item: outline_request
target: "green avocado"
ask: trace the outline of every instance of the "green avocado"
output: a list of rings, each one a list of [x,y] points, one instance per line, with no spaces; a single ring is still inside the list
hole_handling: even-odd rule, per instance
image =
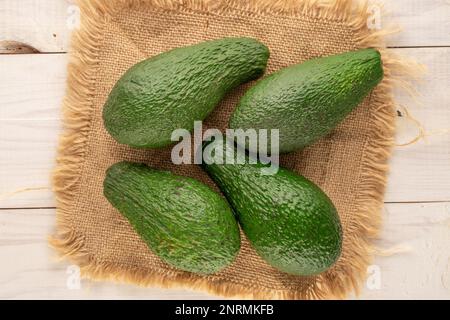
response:
[[[314,275],[323,272],[332,266],[340,256],[342,241],[342,230],[338,214],[334,205],[325,193],[316,185],[302,176],[281,167],[276,174],[264,175],[262,170],[268,166],[256,161],[251,162],[249,157],[229,143],[222,143],[222,140],[215,140],[204,147],[204,165],[205,169],[224,194],[233,208],[243,230],[252,245],[258,254],[272,266],[284,272],[295,275]],[[227,164],[226,159],[234,159],[234,164]]]
[[[138,148],[160,148],[172,144],[171,138],[173,130],[180,129],[193,130],[195,121],[204,120],[223,98],[227,92],[241,84],[257,78],[264,73],[269,56],[269,50],[265,45],[252,38],[223,38],[169,51],[143,61],[130,68],[116,84],[109,95],[103,110],[103,116],[104,124],[107,130],[117,142]]]
[[[240,248],[240,231],[232,211],[225,199],[205,185],[195,179],[178,176],[168,172],[151,169],[145,165],[126,162],[122,162],[112,166],[108,169],[104,183],[104,195],[109,201],[131,224],[152,251],[164,261],[170,265],[182,270],[200,274],[213,274],[223,269],[233,262]]]
[[[281,153],[289,152],[304,148],[330,133],[371,91],[383,79],[383,68],[380,53],[372,48],[311,60],[281,70],[261,80],[243,96],[230,120],[230,129],[279,129],[280,138],[279,149]]]

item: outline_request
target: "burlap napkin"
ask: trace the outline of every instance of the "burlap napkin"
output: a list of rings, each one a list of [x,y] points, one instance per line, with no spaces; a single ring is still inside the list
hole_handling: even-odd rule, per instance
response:
[[[350,117],[329,136],[308,149],[282,157],[282,165],[305,175],[320,185],[336,204],[342,220],[344,232],[343,254],[337,264],[326,273],[311,277],[292,276],[279,272],[260,259],[244,238],[241,251],[235,263],[223,272],[209,276],[200,276],[176,270],[161,262],[147,247],[123,217],[103,197],[102,185],[106,168],[124,159],[147,163],[154,167],[171,170],[175,173],[194,177],[218,189],[199,166],[175,166],[170,159],[170,148],[163,150],[136,150],[116,143],[106,132],[102,123],[102,107],[113,85],[128,68],[139,61],[173,48],[228,36],[249,36],[260,40],[270,48],[271,56],[267,73],[312,58],[380,44],[381,32],[372,32],[367,28],[368,7],[349,0],[317,1],[313,0],[293,1],[183,1],[167,0],[156,1],[134,0],[80,0],[81,26],[74,36],[68,78],[68,90],[64,105],[64,119],[66,128],[61,141],[54,180],[54,187],[58,201],[57,231],[51,242],[60,252],[79,265],[84,276],[97,279],[111,279],[145,285],[181,286],[206,290],[218,295],[257,298],[320,298],[343,297],[352,289],[358,289],[371,259],[370,239],[376,235],[379,225],[389,152],[392,143],[394,117],[390,83],[391,68],[396,67],[383,51],[386,78]],[[211,127],[225,128],[228,118],[239,98],[251,84],[247,84],[230,93],[205,123]]]

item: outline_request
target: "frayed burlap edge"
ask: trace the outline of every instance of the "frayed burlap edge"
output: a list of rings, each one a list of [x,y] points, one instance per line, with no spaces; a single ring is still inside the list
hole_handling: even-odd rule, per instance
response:
[[[291,0],[279,1],[263,0],[239,1],[213,0],[184,1],[170,0],[77,0],[81,13],[81,27],[73,36],[71,58],[68,69],[67,92],[63,106],[65,130],[60,141],[56,168],[54,172],[53,183],[58,205],[56,234],[50,238],[50,243],[63,257],[80,266],[83,277],[96,280],[113,280],[146,286],[155,285],[163,287],[184,287],[203,290],[222,296],[261,299],[306,299],[345,298],[352,290],[357,294],[373,254],[372,239],[376,237],[380,227],[384,193],[388,168],[387,162],[393,143],[395,117],[391,91],[395,85],[411,90],[409,82],[402,79],[416,74],[417,64],[394,56],[384,49],[383,37],[391,31],[385,29],[372,32],[366,27],[369,16],[367,1],[347,0]],[[125,8],[137,6],[216,13],[232,10],[248,14],[297,15],[343,22],[352,27],[359,47],[376,47],[381,51],[386,75],[382,83],[375,89],[377,93],[371,101],[378,106],[377,112],[372,115],[371,123],[377,136],[366,147],[362,166],[364,174],[360,179],[359,192],[349,227],[352,231],[347,240],[348,259],[342,257],[338,267],[320,276],[308,290],[300,292],[275,290],[257,291],[244,286],[199,278],[195,275],[151,274],[137,268],[129,269],[98,262],[85,249],[83,236],[77,232],[71,221],[72,200],[79,191],[79,180],[84,162],[87,138],[89,134],[94,92],[92,90],[98,64],[98,47],[105,22],[117,12]]]

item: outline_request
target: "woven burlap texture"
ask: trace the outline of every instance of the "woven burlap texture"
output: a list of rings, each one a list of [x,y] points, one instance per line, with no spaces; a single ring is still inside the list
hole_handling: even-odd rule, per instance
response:
[[[269,47],[271,54],[267,73],[316,57],[324,56],[369,46],[380,46],[383,31],[370,32],[367,28],[367,5],[348,0],[316,1],[308,0],[271,3],[263,0],[249,1],[193,1],[181,3],[174,1],[116,0],[110,1],[80,0],[82,24],[73,37],[68,79],[68,90],[64,105],[65,130],[61,140],[54,178],[54,188],[58,201],[57,231],[50,241],[63,255],[79,265],[85,277],[132,282],[140,285],[181,286],[206,290],[214,294],[252,298],[281,298],[304,299],[345,297],[348,292],[359,288],[371,259],[371,240],[378,232],[389,152],[392,144],[394,115],[391,94],[391,71],[402,63],[382,52],[387,77],[332,134],[303,151],[282,156],[282,165],[304,175],[319,185],[331,198],[337,207],[343,224],[344,236],[342,257],[330,270],[318,276],[306,277],[291,276],[275,270],[258,257],[244,237],[240,253],[234,264],[219,274],[203,276],[183,272],[170,267],[156,257],[134,231],[128,222],[104,199],[102,187],[105,171],[111,164],[124,160],[148,163],[153,167],[170,170],[178,174],[191,176],[219,190],[198,165],[177,166],[172,164],[170,156],[171,147],[164,150],[137,150],[116,143],[106,132],[102,122],[102,108],[113,85],[128,68],[137,62],[173,48],[228,36],[249,36],[260,40]],[[233,89],[204,123],[209,127],[225,128],[229,117],[239,99],[252,83]]]

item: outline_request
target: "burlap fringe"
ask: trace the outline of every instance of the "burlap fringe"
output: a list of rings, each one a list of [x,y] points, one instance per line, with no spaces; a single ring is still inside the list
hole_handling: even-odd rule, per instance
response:
[[[81,28],[73,35],[71,60],[69,66],[68,90],[63,106],[66,131],[61,138],[53,182],[58,204],[57,217],[57,233],[50,240],[51,245],[64,257],[79,265],[84,277],[96,280],[112,280],[129,282],[145,286],[154,285],[165,287],[186,287],[199,289],[222,296],[261,299],[317,299],[344,298],[352,291],[357,293],[363,281],[374,250],[370,240],[377,236],[381,221],[381,211],[388,167],[387,162],[393,144],[394,124],[395,120],[391,92],[393,87],[399,85],[409,91],[413,90],[408,81],[403,80],[402,76],[410,77],[416,74],[417,65],[395,56],[384,49],[383,37],[392,31],[385,30],[369,31],[366,23],[369,17],[367,1],[345,0],[284,0],[279,1],[267,0],[232,1],[220,0],[209,1],[205,0],[77,0],[81,13]],[[357,47],[378,47],[382,53],[386,77],[376,90],[378,110],[372,116],[373,131],[378,137],[367,146],[364,162],[365,173],[361,183],[358,187],[359,193],[350,224],[351,236],[346,235],[344,243],[346,254],[334,268],[312,280],[309,289],[303,292],[269,290],[259,291],[241,285],[216,282],[188,274],[149,274],[138,269],[122,269],[117,266],[97,261],[87,252],[82,235],[76,233],[71,220],[71,203],[80,188],[79,177],[82,169],[87,137],[90,130],[90,115],[93,107],[91,85],[96,73],[98,54],[98,45],[105,21],[124,8],[141,6],[164,10],[183,10],[217,14],[228,11],[238,11],[246,14],[297,15],[343,22],[351,26],[358,41]]]

